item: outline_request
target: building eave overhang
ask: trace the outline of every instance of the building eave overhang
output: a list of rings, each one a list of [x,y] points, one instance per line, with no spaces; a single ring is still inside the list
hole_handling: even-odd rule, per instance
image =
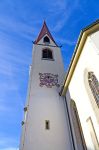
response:
[[[65,96],[66,94],[66,92],[67,90],[73,75],[75,69],[81,54],[86,41],[87,37],[93,33],[97,32],[99,29],[99,20],[97,20],[97,21],[88,26],[82,30],[81,31],[81,32],[79,36],[78,41],[75,48],[72,59],[71,60],[71,64],[70,62],[69,68],[64,81],[63,86],[60,93],[61,96]]]

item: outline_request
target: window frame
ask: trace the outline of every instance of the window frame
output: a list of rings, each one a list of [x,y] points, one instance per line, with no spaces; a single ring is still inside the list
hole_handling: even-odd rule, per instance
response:
[[[90,134],[93,145],[95,149],[96,150],[98,150],[99,148],[99,144],[97,136],[95,130],[92,119],[91,118],[90,116],[86,121],[87,123]]]
[[[70,104],[70,108],[71,116],[73,127],[74,135],[73,135],[76,140],[77,149],[78,147],[79,149],[79,144],[81,144],[83,150],[87,150],[87,149],[84,137],[82,128],[79,116],[76,104],[74,100],[72,99],[71,98]]]
[[[52,50],[48,48],[44,48],[43,50],[42,48],[42,60],[47,60],[54,61],[53,52]],[[50,51],[52,56],[52,58],[48,57],[44,58],[43,55],[44,50]],[[48,53],[47,54],[48,56]]]
[[[93,72],[95,76],[96,76],[94,72],[92,69],[85,68],[84,73],[84,83],[86,91],[88,95],[90,104],[93,110],[95,116],[98,124],[99,124],[99,108],[96,101],[92,91],[89,84],[88,79],[88,72]],[[96,77],[96,78],[97,78],[98,77]]]
[[[88,80],[89,86],[91,90],[92,94],[94,98],[98,108],[99,108],[99,93],[98,95],[99,82],[97,78],[94,73],[95,72],[89,71],[88,74]]]
[[[45,120],[45,128],[46,130],[50,130],[50,121],[49,120]]]
[[[45,36],[43,39],[43,43],[48,44],[50,44],[50,40],[48,36]],[[48,42],[46,41],[45,40],[46,37],[49,41]]]

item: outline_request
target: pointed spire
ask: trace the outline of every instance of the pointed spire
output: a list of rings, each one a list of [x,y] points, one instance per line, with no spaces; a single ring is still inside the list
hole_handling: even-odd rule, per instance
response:
[[[55,44],[57,47],[57,45],[52,36],[46,24],[45,19],[41,30],[37,38],[34,43],[35,44],[37,44],[46,33]]]

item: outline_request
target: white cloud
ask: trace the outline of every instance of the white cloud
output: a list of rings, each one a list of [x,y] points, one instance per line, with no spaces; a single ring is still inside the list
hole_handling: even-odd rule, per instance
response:
[[[54,15],[60,14],[60,13],[64,11],[62,10],[65,10],[67,6],[67,1],[63,0],[62,1],[60,0],[55,1],[55,2],[54,4],[53,0],[52,1],[50,8],[48,5],[49,9],[48,10],[49,13],[54,13]],[[56,11],[57,10],[59,11]]]
[[[6,147],[8,148],[4,148],[0,149],[1,150],[19,150],[19,148],[11,147]]]
[[[28,25],[28,24],[23,22],[19,20],[17,20],[14,18],[10,18],[6,16],[2,16],[1,18],[2,18],[0,21],[0,28],[2,32],[6,32],[7,35],[10,29],[10,32],[13,32],[20,36],[25,38],[29,40],[31,40],[33,35],[33,27]]]
[[[4,136],[2,135],[2,131],[0,135],[0,150],[6,150],[7,149],[7,150],[10,150],[10,148],[14,148],[16,150],[18,149],[18,142],[17,141],[18,139],[14,137],[11,137],[11,136]],[[11,145],[16,145],[16,146],[11,146]],[[1,147],[3,148],[1,149]],[[11,150],[12,150],[12,149]]]
[[[70,2],[71,1],[64,2],[66,1],[57,0],[59,1],[55,3],[51,9],[52,10],[53,9],[54,16],[55,14],[59,16],[58,17],[57,21],[55,21],[55,25],[53,29],[52,30],[53,32],[57,32],[62,29],[62,28],[66,23],[71,16],[75,9],[77,9],[79,6],[79,0],[72,1]],[[56,4],[56,8],[55,6]],[[59,8],[58,6],[59,4]]]
[[[70,45],[71,46],[76,44],[76,41],[71,40],[59,37],[55,39],[57,39],[58,42],[59,40],[59,43],[64,44]]]
[[[1,61],[0,66],[1,70],[0,68],[0,74],[3,74],[12,76],[13,75],[12,70],[11,64],[8,62],[4,62],[6,61],[2,62]]]
[[[4,112],[2,113],[9,111],[9,108],[5,105],[0,104],[0,111],[1,113]],[[10,107],[10,109],[11,109],[11,108]]]

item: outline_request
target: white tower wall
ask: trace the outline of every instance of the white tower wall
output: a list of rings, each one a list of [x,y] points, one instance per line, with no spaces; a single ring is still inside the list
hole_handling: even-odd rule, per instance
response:
[[[56,86],[48,87],[46,85],[40,86],[40,77],[39,73],[50,73],[54,75],[58,75],[58,82],[59,86],[63,82],[64,72],[63,64],[61,55],[60,48],[56,46],[52,40],[50,38],[50,46],[44,45],[40,45],[43,44],[42,38],[38,43],[39,44],[34,44],[33,51],[33,60],[31,68],[30,77],[30,81],[28,98],[26,106],[27,108],[26,114],[27,113],[24,125],[23,126],[23,132],[21,140],[20,150],[72,150],[72,146],[69,127],[67,113],[64,99],[63,98],[59,96],[59,87]],[[44,48],[48,48],[52,50],[54,59],[52,60],[43,60],[42,57],[42,49]],[[48,131],[45,127],[45,121],[48,120],[49,122],[49,128]]]

